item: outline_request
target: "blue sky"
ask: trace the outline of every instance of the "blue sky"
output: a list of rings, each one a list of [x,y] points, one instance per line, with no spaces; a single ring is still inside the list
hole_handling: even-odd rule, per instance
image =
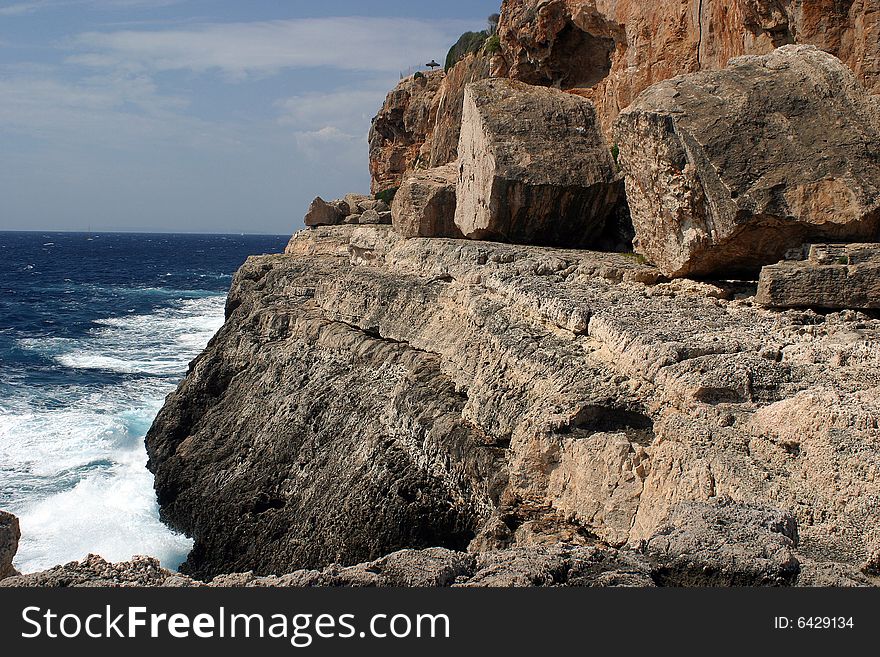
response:
[[[369,191],[366,137],[371,119],[402,72],[434,58],[442,62],[448,48],[464,30],[484,28],[486,16],[499,10],[500,0],[361,0],[0,0],[0,230],[117,230],[288,233],[299,228],[307,205],[316,194],[330,199],[351,191]]]

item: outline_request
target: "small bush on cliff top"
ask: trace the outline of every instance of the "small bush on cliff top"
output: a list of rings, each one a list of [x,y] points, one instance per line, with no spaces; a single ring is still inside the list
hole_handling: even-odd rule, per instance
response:
[[[483,46],[489,36],[487,31],[479,32],[467,32],[462,35],[456,43],[449,51],[446,58],[445,69],[447,72],[457,63],[468,54],[478,52]]]
[[[492,55],[500,51],[501,47],[500,37],[496,34],[489,37],[485,42],[483,49],[484,53]]]

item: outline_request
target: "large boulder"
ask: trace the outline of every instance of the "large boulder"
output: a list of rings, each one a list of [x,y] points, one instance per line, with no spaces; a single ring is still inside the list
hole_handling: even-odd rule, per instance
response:
[[[471,84],[466,88],[459,151],[460,165],[455,222],[465,237],[522,243],[561,246],[585,246],[597,240],[620,197],[621,187],[612,155],[598,128],[593,103],[580,97],[557,90],[503,79],[491,79]]]
[[[4,511],[0,511],[0,580],[17,575],[19,574],[15,569],[12,564],[13,559],[17,551],[20,537],[21,536],[18,519],[13,515]]]
[[[766,56],[750,56],[733,59],[725,70],[681,76],[653,86],[619,117],[615,131],[639,251],[670,276],[752,274],[807,241],[850,241],[876,238],[880,221],[880,106],[840,60],[811,46],[785,46]]]
[[[305,225],[311,227],[317,226],[336,225],[341,224],[346,215],[339,206],[326,202],[320,197],[316,197],[312,202],[304,218]]]
[[[395,230],[404,237],[441,237],[462,238],[462,233],[455,224],[456,200],[456,187],[458,179],[458,166],[456,162],[433,169],[417,171],[405,180],[396,194],[392,206],[392,219]]]

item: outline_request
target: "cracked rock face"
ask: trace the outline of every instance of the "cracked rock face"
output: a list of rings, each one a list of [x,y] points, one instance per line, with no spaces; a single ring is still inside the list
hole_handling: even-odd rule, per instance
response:
[[[197,541],[186,570],[200,577],[251,570],[263,575],[362,563],[402,548],[470,548],[482,554],[510,548],[570,545],[638,546],[667,526],[678,504],[728,496],[740,504],[783,510],[798,520],[797,560],[812,582],[839,581],[841,573],[871,567],[880,551],[879,494],[880,320],[854,312],[769,311],[754,304],[755,286],[663,280],[657,270],[625,255],[448,239],[402,239],[386,226],[337,226],[304,231],[293,237],[287,255],[252,257],[234,278],[226,324],[167,403],[146,439],[163,517]]]
[[[837,59],[810,46],[785,46],[768,55],[735,58],[725,70],[683,76],[654,85],[620,115],[615,130],[636,238],[636,248],[669,276],[727,276],[756,274],[761,266],[779,261],[787,251],[812,240],[874,240],[880,228],[880,102],[865,92],[851,72]]]
[[[459,151],[459,170],[455,223],[465,237],[534,244],[580,246],[597,242],[614,213],[623,190],[611,152],[598,129],[593,105],[585,99],[556,90],[500,79],[494,79],[471,84],[466,88]]]

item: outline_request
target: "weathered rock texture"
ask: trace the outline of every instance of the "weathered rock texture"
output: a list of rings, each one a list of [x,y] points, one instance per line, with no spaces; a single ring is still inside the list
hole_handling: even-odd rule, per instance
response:
[[[873,93],[880,93],[880,5],[877,0],[658,0],[654,2],[635,2],[631,0],[504,0],[499,28],[501,52],[493,63],[494,75],[510,77],[534,84],[580,89],[596,103],[601,124],[608,135],[618,113],[651,85],[680,74],[723,68],[731,57],[765,54],[780,46],[797,43],[814,45],[841,58],[855,73],[860,82]]]
[[[18,519],[13,515],[0,510],[0,580],[19,574],[12,565],[12,563],[18,548],[18,544],[20,537],[20,531]]]
[[[787,308],[880,309],[880,244],[825,244],[811,246],[808,260],[785,261],[763,268],[759,280],[757,302],[772,307]]]
[[[424,73],[422,77],[410,77],[403,80],[390,93],[373,121],[369,137],[371,188],[374,193],[400,186],[407,176],[418,169],[435,168],[454,161],[457,156],[464,92],[467,84],[488,77],[490,58],[480,53],[470,53],[447,72]]]
[[[367,561],[404,547],[470,548],[489,558],[494,550],[558,544],[620,546],[661,545],[652,538],[683,513],[679,504],[728,496],[739,505],[782,510],[798,520],[797,560],[810,582],[842,582],[860,568],[873,573],[880,553],[880,401],[880,320],[855,312],[769,311],[754,304],[754,288],[660,279],[659,271],[625,255],[441,239],[402,239],[386,227],[341,227],[299,232],[286,255],[252,257],[234,279],[226,324],[162,410],[147,440],[163,517],[197,541],[186,570],[201,577],[250,569],[261,575]],[[740,562],[738,549],[756,550],[763,564],[744,571],[761,580],[790,582],[779,537],[732,528],[694,533],[740,547],[712,549],[722,570]],[[673,531],[656,553],[690,548],[690,539]],[[744,522],[756,514],[735,512]]]
[[[728,498],[716,498],[713,503],[685,502],[674,509],[665,525],[646,543],[645,550],[659,565],[656,571],[656,579],[664,585],[689,586],[759,586],[792,584],[797,578],[801,567],[793,552],[798,541],[797,522],[790,514],[762,508],[735,504]]]
[[[725,70],[683,76],[654,85],[620,115],[615,132],[638,249],[669,276],[698,275],[721,276],[757,272],[762,265],[776,262],[789,250],[811,240],[874,240],[880,227],[880,112],[876,98],[868,95],[840,60],[811,46],[785,46],[768,55],[733,59]]]
[[[395,231],[404,237],[463,237],[455,223],[456,201],[456,187],[458,179],[458,165],[454,162],[441,167],[415,172],[405,179],[395,196],[392,206],[392,220]]]
[[[612,154],[596,124],[594,108],[588,100],[559,91],[502,79],[494,79],[471,84],[466,89],[459,152],[459,173],[455,222],[464,236],[473,239],[489,239],[521,243],[578,246],[596,242],[614,212],[622,191]]]
[[[373,120],[369,136],[369,158],[371,178],[371,192],[376,193],[399,186],[406,174],[430,158],[430,144],[425,144],[434,127],[439,100],[439,90],[444,78],[442,70],[405,78],[388,95],[381,109]]]

